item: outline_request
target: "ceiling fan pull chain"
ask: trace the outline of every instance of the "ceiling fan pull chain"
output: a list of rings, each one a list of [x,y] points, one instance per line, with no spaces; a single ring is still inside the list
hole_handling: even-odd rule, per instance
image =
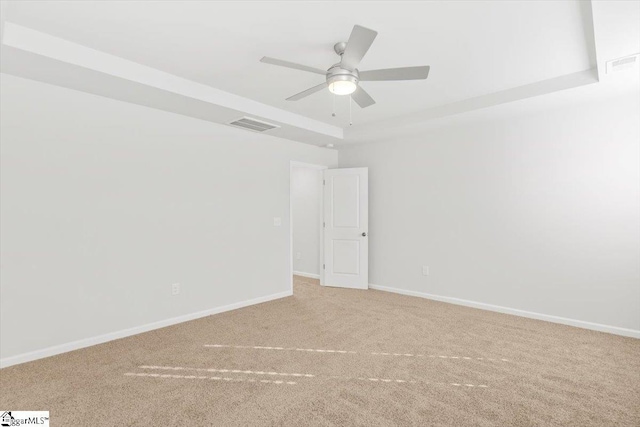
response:
[[[349,121],[350,127],[352,124],[352,97],[353,96],[349,95]]]
[[[334,92],[332,95],[333,102],[332,113],[332,117],[336,117],[335,110],[335,98],[336,96]]]

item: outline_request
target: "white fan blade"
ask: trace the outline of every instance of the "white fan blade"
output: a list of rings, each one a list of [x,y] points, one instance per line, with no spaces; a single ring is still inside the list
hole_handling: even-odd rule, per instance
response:
[[[323,75],[326,75],[327,71],[316,68],[294,63],[287,61],[277,59],[268,57],[264,57],[259,61],[261,62],[279,66],[300,70],[314,73]]]
[[[343,54],[342,55],[341,63],[342,67],[353,71],[358,65],[369,49],[378,33],[377,32],[355,24]]]
[[[365,108],[371,105],[375,104],[375,100],[363,89],[359,85],[356,90],[351,96],[354,101],[362,108]]]
[[[427,78],[430,70],[430,66],[418,66],[414,67],[409,67],[385,69],[376,70],[362,71],[359,74],[359,81],[386,81],[409,80],[419,80]]]
[[[327,87],[327,86],[326,82],[322,82],[324,83],[318,85],[299,93],[287,98],[288,101],[296,101],[308,96],[323,89]]]

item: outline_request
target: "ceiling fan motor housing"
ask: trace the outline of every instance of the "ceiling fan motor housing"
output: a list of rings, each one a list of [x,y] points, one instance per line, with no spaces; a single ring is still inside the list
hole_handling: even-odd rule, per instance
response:
[[[347,69],[342,68],[339,63],[332,66],[327,72],[326,76],[326,80],[328,85],[338,81],[349,81],[357,85],[359,80],[359,74],[357,68],[352,71]]]

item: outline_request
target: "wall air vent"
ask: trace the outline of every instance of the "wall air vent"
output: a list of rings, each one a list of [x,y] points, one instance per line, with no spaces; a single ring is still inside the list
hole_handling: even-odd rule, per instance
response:
[[[242,117],[242,118],[234,120],[228,123],[229,125],[257,132],[263,132],[277,128],[281,127],[279,126],[247,117]]]
[[[606,66],[607,74],[619,71],[636,67],[640,61],[640,54],[632,55],[608,61],[607,60]]]

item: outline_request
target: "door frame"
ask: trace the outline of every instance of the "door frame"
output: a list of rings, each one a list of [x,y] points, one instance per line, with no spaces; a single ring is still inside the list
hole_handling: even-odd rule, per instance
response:
[[[300,167],[318,170],[321,174],[321,178],[319,184],[319,225],[319,258],[318,262],[319,270],[320,284],[324,286],[324,269],[319,267],[324,264],[324,234],[323,230],[324,212],[324,190],[323,185],[324,175],[323,171],[330,168],[325,165],[314,164],[297,161],[290,161],[289,180],[289,267],[290,289],[293,294],[293,206],[292,202],[293,182],[292,176],[294,167]]]

